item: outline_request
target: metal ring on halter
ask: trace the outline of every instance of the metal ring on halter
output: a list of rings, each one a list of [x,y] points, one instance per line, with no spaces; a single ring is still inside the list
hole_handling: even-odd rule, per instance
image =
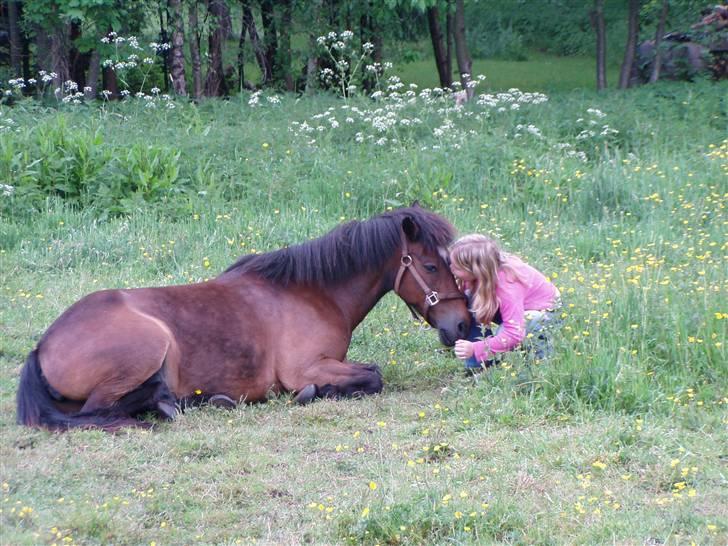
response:
[[[413,261],[412,257],[409,255],[405,255],[401,257],[401,264],[406,267],[408,267],[412,265]]]
[[[438,293],[439,292],[433,291],[432,292],[426,295],[425,298],[426,303],[430,306],[434,306],[438,304],[440,301]]]

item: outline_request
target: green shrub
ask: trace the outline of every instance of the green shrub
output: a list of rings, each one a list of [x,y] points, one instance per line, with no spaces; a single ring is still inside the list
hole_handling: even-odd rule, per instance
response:
[[[65,114],[54,114],[33,127],[23,127],[9,137],[0,140],[0,175],[12,189],[12,195],[1,203],[6,208],[37,209],[50,197],[57,197],[72,205],[95,208],[102,214],[128,213],[139,208],[139,204],[160,202],[184,189],[178,185],[180,152],[166,146],[137,143],[128,146],[107,141],[102,126],[92,120],[92,128],[73,124]]]

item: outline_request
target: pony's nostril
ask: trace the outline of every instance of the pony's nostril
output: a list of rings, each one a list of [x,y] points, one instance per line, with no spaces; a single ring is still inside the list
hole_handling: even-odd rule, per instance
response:
[[[465,322],[461,321],[460,323],[459,321],[457,328],[458,334],[462,337],[466,336],[467,330],[467,326]]]

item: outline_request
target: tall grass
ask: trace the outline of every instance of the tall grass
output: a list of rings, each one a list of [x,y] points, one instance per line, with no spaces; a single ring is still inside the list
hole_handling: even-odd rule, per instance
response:
[[[449,216],[462,231],[488,231],[555,277],[575,309],[567,314],[567,339],[560,368],[546,368],[539,380],[549,398],[566,389],[580,403],[640,412],[686,381],[708,391],[723,369],[725,324],[716,298],[703,296],[723,291],[719,233],[724,204],[725,146],[720,129],[725,126],[725,104],[717,86],[673,86],[602,97],[581,93],[556,96],[546,104],[523,99],[517,111],[483,99],[465,110],[451,107],[447,98],[419,103],[419,111],[397,100],[376,105],[317,99],[304,103],[290,99],[253,108],[242,100],[142,113],[131,106],[113,112],[13,110],[20,128],[3,138],[3,178],[16,189],[3,198],[3,246],[6,253],[15,249],[30,210],[57,198],[102,220],[110,215],[158,214],[186,224],[192,218],[219,216],[219,211],[239,208],[231,216],[233,241],[214,262],[220,268],[240,251],[270,249],[323,233],[339,219],[363,217],[416,200]],[[248,246],[240,237],[247,225],[278,218],[265,238]],[[418,127],[400,123],[372,129],[372,116],[407,118],[422,115]],[[682,137],[696,126],[702,127],[701,139]],[[520,100],[516,94],[501,103],[507,106]],[[722,105],[723,111],[705,107],[706,103]],[[704,301],[696,313],[696,296]]]

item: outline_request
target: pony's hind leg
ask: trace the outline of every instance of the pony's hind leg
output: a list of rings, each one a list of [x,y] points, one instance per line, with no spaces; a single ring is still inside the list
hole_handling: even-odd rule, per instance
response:
[[[160,369],[140,385],[115,400],[110,400],[109,390],[103,389],[98,389],[91,394],[82,408],[80,414],[92,414],[96,413],[121,416],[136,417],[144,413],[151,412],[155,413],[161,418],[168,420],[173,420],[177,413],[176,400],[164,379],[163,369]]]
[[[165,380],[163,367],[138,387],[126,394],[114,405],[114,409],[123,414],[135,416],[148,412],[155,412],[161,419],[172,420],[177,416],[177,400],[170,390]]]
[[[331,359],[327,359],[317,362],[304,371],[301,378],[303,385],[297,391],[294,401],[300,404],[305,404],[316,398],[331,398],[354,397],[379,393],[383,387],[382,375],[377,365],[361,365],[348,362],[342,362]]]

